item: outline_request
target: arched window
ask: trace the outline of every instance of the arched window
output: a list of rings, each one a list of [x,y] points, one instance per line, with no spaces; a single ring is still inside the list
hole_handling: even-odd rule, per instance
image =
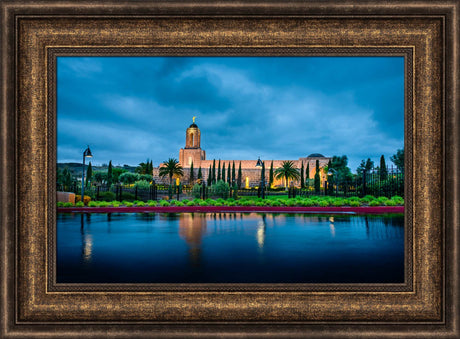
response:
[[[194,134],[192,133],[190,134],[191,142],[191,147],[194,147]]]

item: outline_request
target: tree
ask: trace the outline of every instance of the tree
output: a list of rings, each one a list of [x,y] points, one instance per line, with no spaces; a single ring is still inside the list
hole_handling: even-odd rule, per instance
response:
[[[231,178],[231,166],[229,161],[228,165],[227,174],[227,181],[230,185],[232,183]]]
[[[273,163],[273,159],[271,162],[269,173],[269,187],[272,187],[274,180],[274,176]]]
[[[404,152],[404,148],[402,149],[398,149],[396,154],[390,157],[390,159],[397,167],[403,174],[404,172]]]
[[[212,177],[211,181],[213,185],[216,181],[216,173],[215,158],[213,161],[212,170],[212,174],[211,179]]]
[[[305,172],[306,176],[305,185],[307,189],[309,188],[310,172],[309,166],[309,162],[307,162],[307,166]]]
[[[64,186],[68,186],[67,187],[72,185],[73,179],[72,181],[72,176],[70,170],[66,167],[65,167],[62,173],[62,181],[61,181]]]
[[[113,173],[112,162],[110,159],[107,172],[107,184],[109,187],[112,183],[113,179]]]
[[[380,180],[382,181],[386,180],[388,176],[388,172],[385,161],[384,155],[381,155],[380,161],[379,172],[380,176]]]
[[[118,168],[114,167],[112,170],[112,181],[113,183],[117,183],[120,182],[120,178],[119,180],[120,175],[126,172],[127,172],[127,170],[122,168]]]
[[[262,162],[261,173],[261,181],[263,184],[264,186],[265,184],[265,162]]]
[[[233,160],[232,169],[232,183],[236,180],[235,167],[235,163]]]
[[[88,182],[90,182],[92,178],[92,165],[90,161],[87,169],[87,170],[85,182],[85,186],[88,186]]]
[[[318,194],[320,191],[320,175],[319,160],[316,160],[316,167],[315,171],[314,182],[315,192]]]
[[[197,179],[202,179],[202,170],[200,165],[197,176]]]
[[[209,168],[207,181],[207,185],[210,186],[212,185],[212,168],[210,164]]]
[[[305,186],[304,173],[304,166],[303,161],[301,165],[300,178],[300,186],[302,190]]]
[[[148,158],[147,160],[144,164],[144,162],[142,162],[136,167],[135,172],[141,174],[152,174],[153,170],[153,163],[151,166],[151,163]],[[152,168],[149,167],[152,166]]]
[[[274,173],[275,178],[279,179],[281,178],[285,178],[285,185],[287,191],[288,185],[288,180],[291,179],[297,180],[301,177],[300,176],[298,169],[294,167],[294,163],[291,161],[283,161],[283,162],[280,167],[275,170]]]
[[[222,166],[222,181],[226,182],[225,177],[225,163],[223,163]]]
[[[119,180],[124,184],[132,184],[139,180],[139,174],[136,173],[126,172],[124,173],[123,173],[119,176]]]
[[[240,160],[238,172],[237,183],[238,189],[241,189],[242,181],[242,175],[241,162]]]
[[[190,171],[190,180],[189,178],[190,184],[193,184],[194,180],[194,174],[193,161],[191,162]]]
[[[170,158],[162,164],[159,170],[159,176],[162,177],[169,176],[170,182],[170,187],[172,184],[172,179],[174,175],[179,176],[179,177],[183,176],[183,168],[175,158]]]
[[[219,158],[219,160],[217,174],[217,181],[221,180],[221,162]]]
[[[353,180],[353,176],[349,167],[348,166],[348,159],[346,155],[340,156],[333,156],[332,159],[328,165],[328,169],[332,169],[334,174],[335,184],[337,185],[341,183],[345,190],[348,186],[348,184]]]
[[[362,160],[358,168],[357,169],[357,173],[360,175],[362,175],[365,170],[367,174],[368,173],[374,168],[374,162],[369,158],[365,161],[366,160]]]

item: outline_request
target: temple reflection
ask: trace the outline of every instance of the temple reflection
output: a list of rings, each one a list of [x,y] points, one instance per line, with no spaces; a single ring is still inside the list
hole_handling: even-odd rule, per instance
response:
[[[195,217],[194,213],[182,213],[179,218],[179,234],[182,239],[184,239],[189,247],[189,257],[192,265],[197,266],[201,265],[201,247],[203,235],[206,233],[207,223],[206,218],[200,216]],[[214,218],[216,217],[214,214]]]

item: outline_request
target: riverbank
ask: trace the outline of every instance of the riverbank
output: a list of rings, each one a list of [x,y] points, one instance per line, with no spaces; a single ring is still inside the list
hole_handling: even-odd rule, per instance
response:
[[[311,206],[312,207],[294,206],[205,206],[133,206],[129,207],[122,206],[118,207],[57,207],[57,213],[178,213],[185,212],[189,213],[194,212],[208,213],[231,212],[259,212],[282,213],[341,213],[364,214],[376,214],[399,213],[404,213],[404,206],[369,206],[349,207],[351,206],[335,207],[331,206],[327,207]]]

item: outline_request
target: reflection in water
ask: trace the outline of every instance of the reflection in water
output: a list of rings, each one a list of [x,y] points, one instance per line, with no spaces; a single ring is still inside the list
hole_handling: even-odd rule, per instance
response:
[[[202,238],[206,231],[207,227],[206,218],[201,217],[195,218],[193,213],[182,213],[179,218],[179,236],[185,240],[189,247],[189,254],[191,263],[195,266],[199,266],[201,259],[201,248]],[[215,214],[213,218],[216,218]]]
[[[93,241],[92,236],[90,233],[86,233],[85,230],[85,224],[83,214],[81,216],[81,239],[82,243],[81,252],[81,261],[84,263],[90,263],[92,259],[92,255]]]
[[[258,222],[257,235],[257,240],[259,248],[259,249],[263,249],[264,244],[265,240],[266,224],[266,215],[264,214],[262,214],[262,219]]]
[[[334,221],[334,217],[332,216],[328,218],[330,219],[329,220],[330,224],[329,225],[332,238],[333,237],[335,237],[335,232]]]
[[[404,219],[402,215],[333,215],[250,213],[188,213],[136,214],[125,213],[97,214],[71,215],[58,214],[57,233],[57,266],[58,282],[163,282],[167,283],[224,282],[400,282],[404,280]]]

